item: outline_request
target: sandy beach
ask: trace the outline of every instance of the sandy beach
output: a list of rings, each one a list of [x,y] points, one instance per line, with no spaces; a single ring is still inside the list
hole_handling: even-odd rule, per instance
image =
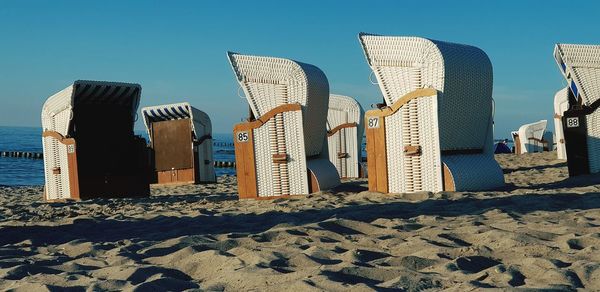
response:
[[[235,176],[219,177],[219,184],[153,187],[151,197],[143,199],[91,200],[74,203],[43,203],[41,187],[0,187],[0,290],[31,291],[57,290],[66,287],[73,290],[205,290],[308,291],[431,290],[467,291],[483,288],[540,288],[564,290],[600,291],[600,176],[587,176],[568,179],[566,162],[555,160],[556,153],[549,153],[495,156],[504,170],[507,184],[503,190],[489,192],[393,194],[368,193],[366,180],[346,181],[336,189],[303,197],[267,201],[237,200]]]

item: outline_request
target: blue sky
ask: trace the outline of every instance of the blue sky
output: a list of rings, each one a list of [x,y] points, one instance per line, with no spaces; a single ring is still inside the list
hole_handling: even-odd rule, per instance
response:
[[[186,100],[211,115],[215,132],[226,133],[247,114],[247,104],[237,96],[237,84],[226,58],[226,51],[291,58],[318,66],[328,75],[331,92],[353,96],[366,108],[381,100],[381,92],[367,80],[370,71],[357,40],[357,32],[424,37],[479,46],[488,54],[494,67],[494,97],[496,101],[496,137],[508,137],[510,131],[525,123],[553,117],[553,94],[565,84],[552,57],[553,45],[558,42],[600,44],[600,17],[600,5],[595,2],[535,1],[214,1],[5,1],[0,2],[0,125],[17,126],[39,126],[41,106],[46,98],[78,79],[106,80],[140,83],[143,88],[141,106],[175,102]]]

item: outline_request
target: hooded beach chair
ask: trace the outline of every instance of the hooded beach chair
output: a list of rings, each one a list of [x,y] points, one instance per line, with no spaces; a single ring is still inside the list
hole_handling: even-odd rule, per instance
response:
[[[152,151],[151,159],[156,175],[154,182],[161,184],[184,183],[208,183],[217,182],[213,162],[212,139],[212,128],[210,119],[208,115],[185,102],[179,103],[145,107],[141,111],[148,134]]]
[[[141,85],[121,83],[89,81],[75,81],[72,85],[48,98],[43,107],[41,116],[43,129],[42,139],[44,156],[45,188],[45,199],[51,201],[71,199],[87,199],[97,197],[128,197],[149,195],[149,176],[148,154],[144,139],[134,135],[134,123],[140,99]]]
[[[286,59],[243,55],[235,53],[228,53],[229,61],[251,109],[249,121],[234,126],[234,139],[239,198],[273,198],[283,196],[308,194],[336,186],[340,182],[337,170],[329,160],[327,148],[326,129],[327,110],[329,98],[329,86],[327,78],[321,70],[315,66]]]
[[[553,145],[549,145],[549,141],[545,140],[545,135],[547,124],[547,120],[540,120],[540,121],[528,124],[522,125],[518,131],[514,131],[511,133],[515,147],[515,154],[533,153],[538,152],[542,152],[549,149]]]
[[[364,111],[358,102],[350,97],[331,94],[329,100],[329,105],[327,117],[327,131],[329,151],[329,159],[335,166],[341,178],[353,178],[364,177],[365,172],[362,167],[362,155],[361,147],[364,130],[363,120],[364,116]]]
[[[569,88],[567,87],[556,93],[554,100],[554,123],[555,127],[556,139],[557,159],[566,160],[567,156],[564,136],[562,119],[564,112],[568,110],[569,106],[568,98],[568,94]]]
[[[567,93],[569,106],[562,116],[563,130],[567,156],[567,163],[570,176],[600,172],[600,111],[597,110],[600,105],[600,45],[556,44],[554,51],[554,57],[561,71],[567,82],[568,89]]]
[[[493,155],[492,100],[492,66],[486,54],[476,47],[414,37],[381,36],[361,33],[359,38],[368,63],[372,70],[383,95],[384,103],[365,113],[369,186],[371,191],[396,193],[426,191],[468,191],[492,189],[504,185],[503,173]]]

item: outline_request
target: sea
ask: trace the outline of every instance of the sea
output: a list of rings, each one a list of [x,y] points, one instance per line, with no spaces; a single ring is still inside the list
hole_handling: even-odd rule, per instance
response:
[[[22,158],[4,157],[0,157],[0,185],[11,186],[44,185],[43,159]],[[0,152],[9,151],[36,152],[42,152],[42,148],[41,137],[42,129],[33,127],[10,127],[0,126]],[[232,133],[222,133],[218,134],[213,134],[213,148],[215,161],[235,161]],[[215,168],[217,176],[228,175],[235,175],[235,168]],[[148,134],[143,130],[136,130],[135,133],[143,137],[148,141]],[[362,149],[362,155],[366,158],[365,143],[363,138]],[[508,141],[509,147],[512,147],[512,141]]]
[[[11,186],[44,185],[43,159],[0,157],[0,185]],[[0,126],[0,152],[9,151],[36,152],[42,152],[41,128],[29,127],[8,127]],[[233,137],[231,133],[226,134],[213,134],[213,148],[215,161],[235,161],[234,149],[232,145],[233,141]],[[235,175],[235,168],[215,168],[217,176],[226,175]],[[136,130],[135,134],[142,136],[148,141],[148,134],[143,130]]]

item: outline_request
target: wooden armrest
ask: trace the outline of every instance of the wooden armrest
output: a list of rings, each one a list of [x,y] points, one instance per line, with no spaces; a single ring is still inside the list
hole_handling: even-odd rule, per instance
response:
[[[249,130],[255,129],[260,127],[266,123],[269,120],[273,118],[278,114],[286,112],[295,111],[301,111],[302,106],[298,103],[291,104],[284,104],[276,107],[261,116],[255,120],[238,124],[234,126],[234,131]]]
[[[51,137],[56,139],[60,142],[65,139],[66,139],[63,135],[58,132],[54,131],[47,130],[42,132],[42,137]]]
[[[274,163],[287,163],[287,154],[273,154],[272,158]]]
[[[421,147],[419,146],[408,145],[404,146],[404,154],[407,156],[419,156],[421,153]]]
[[[530,137],[529,139],[528,137],[528,141],[532,140],[538,142],[543,143],[547,143],[547,141],[542,139],[539,139],[534,137]]]
[[[337,132],[341,130],[341,129],[348,128],[357,127],[357,123],[346,123],[339,125],[334,128],[331,130],[327,132],[327,136],[329,137],[333,135]]]
[[[75,139],[71,138],[68,138],[64,136],[58,132],[54,131],[46,130],[47,131],[43,131],[42,136],[43,138],[48,137],[54,138],[58,140],[61,144],[70,145],[74,145],[75,143]]]
[[[365,116],[372,116],[370,117],[378,116],[382,117],[389,116],[393,114],[399,110],[399,109],[410,101],[418,98],[432,96],[437,95],[437,90],[430,88],[421,88],[408,93],[400,98],[393,104],[391,106],[383,107],[379,109],[368,110]]]

